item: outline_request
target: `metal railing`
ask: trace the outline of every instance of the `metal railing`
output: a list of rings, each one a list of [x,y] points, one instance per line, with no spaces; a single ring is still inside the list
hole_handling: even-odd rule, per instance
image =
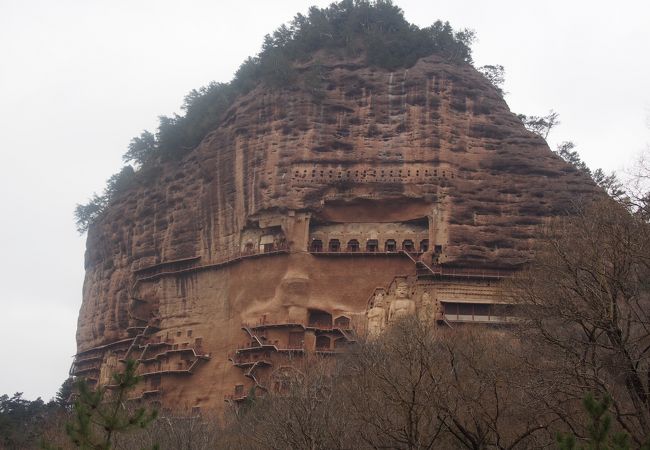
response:
[[[138,273],[134,272],[135,278],[135,284],[141,282],[154,280],[164,276],[170,276],[217,268],[226,265],[232,264],[245,259],[281,254],[285,254],[289,252],[289,247],[287,243],[275,244],[271,249],[261,251],[258,249],[238,251],[230,254],[209,264],[192,264],[187,267],[175,270],[164,270],[167,268],[163,265],[152,273],[142,272],[142,270],[138,270]]]

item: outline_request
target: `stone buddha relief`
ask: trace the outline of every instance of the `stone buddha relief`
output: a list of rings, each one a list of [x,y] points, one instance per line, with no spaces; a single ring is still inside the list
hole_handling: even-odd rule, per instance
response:
[[[391,299],[389,308],[388,321],[390,323],[394,322],[399,319],[416,313],[416,306],[415,301],[410,298],[409,291],[409,286],[405,279],[398,282],[392,299]]]
[[[374,296],[369,305],[366,313],[367,323],[367,333],[369,338],[377,337],[382,332],[386,325],[387,313],[387,305],[385,301],[385,290],[379,287],[375,292]]]

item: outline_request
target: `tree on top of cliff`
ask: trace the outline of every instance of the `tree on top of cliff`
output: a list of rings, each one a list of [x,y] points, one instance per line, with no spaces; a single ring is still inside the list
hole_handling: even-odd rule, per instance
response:
[[[74,213],[76,226],[79,233],[85,232],[92,223],[102,214],[112,198],[116,195],[128,189],[136,180],[136,173],[131,165],[126,165],[118,173],[113,175],[107,180],[105,189],[102,195],[93,194],[93,197],[85,204],[78,204],[75,209]]]
[[[457,62],[471,62],[471,51],[469,46],[474,34],[468,31],[454,32],[450,24],[439,21],[426,28],[420,28],[408,22],[404,17],[402,10],[387,0],[380,0],[373,2],[366,0],[345,0],[323,9],[311,7],[307,16],[298,14],[288,26],[284,25],[279,28],[271,35],[266,36],[259,58],[263,65],[270,63],[275,59],[284,59],[291,61],[310,59],[314,52],[322,49],[354,56],[366,54],[368,64],[392,70],[402,67],[410,67],[421,57],[433,54],[437,54]]]
[[[166,161],[178,160],[195,148],[209,132],[218,126],[223,116],[237,96],[248,93],[262,82],[269,88],[294,89],[299,75],[294,65],[312,61],[323,52],[338,57],[364,58],[368,65],[391,70],[410,67],[423,57],[436,54],[452,63],[472,63],[471,46],[475,34],[470,30],[454,31],[448,22],[437,21],[428,27],[422,28],[408,22],[401,9],[388,0],[342,0],[325,8],[311,7],[307,15],[299,14],[288,24],[280,27],[271,34],[266,35],[260,52],[242,63],[231,82],[227,83],[212,82],[206,86],[190,91],[182,105],[183,115],[161,116],[156,134],[145,130],[141,135],[132,139],[123,158],[126,163],[133,163],[140,168],[152,167]],[[75,216],[78,230],[83,233],[103,212],[119,189],[108,189],[100,196],[94,196],[86,205],[77,205]],[[127,176],[130,182],[133,177],[120,173],[118,182]],[[307,85],[310,72],[303,75]]]
[[[470,30],[454,31],[448,22],[437,21],[429,27],[420,28],[404,19],[403,11],[388,0],[344,0],[325,8],[311,7],[307,15],[298,14],[288,25],[283,25],[272,33],[266,35],[260,53],[244,61],[229,84],[213,82],[199,89],[194,89],[185,97],[182,107],[185,114],[171,117],[161,116],[155,142],[145,141],[147,152],[133,155],[131,145],[125,157],[127,161],[144,162],[157,152],[161,158],[167,160],[182,156],[197,146],[206,134],[217,126],[223,114],[232,103],[236,96],[248,92],[261,82],[276,88],[292,88],[298,76],[293,63],[311,61],[316,53],[322,51],[338,56],[365,57],[367,64],[391,70],[411,67],[422,57],[435,54],[457,63],[472,63],[470,43],[474,40],[474,33]]]

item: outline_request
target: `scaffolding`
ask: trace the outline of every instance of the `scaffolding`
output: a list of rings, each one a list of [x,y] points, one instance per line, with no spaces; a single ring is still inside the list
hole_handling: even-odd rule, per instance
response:
[[[254,389],[267,392],[269,388],[265,385],[262,379],[266,370],[274,366],[274,358],[279,357],[303,356],[308,351],[325,356],[340,354],[346,350],[342,348],[331,348],[331,342],[342,340],[347,344],[357,341],[349,320],[344,321],[344,326],[333,324],[310,323],[309,321],[266,322],[266,316],[264,316],[253,324],[244,322],[241,327],[248,338],[247,342],[239,346],[229,354],[228,358],[234,366],[244,371],[244,376],[252,380]],[[266,330],[286,330],[286,332],[303,332],[303,337],[299,343],[291,342],[290,336],[285,343],[270,342]],[[330,347],[322,348],[316,346],[312,349],[308,349],[305,344],[304,333],[312,333],[316,343],[319,336],[328,335]],[[235,403],[245,400],[248,394],[226,394],[225,401]],[[336,339],[331,339],[332,334]]]
[[[164,277],[174,276],[199,272],[207,270],[216,269],[248,259],[284,254],[289,254],[289,245],[285,242],[283,243],[275,244],[271,250],[263,251],[256,249],[235,252],[221,259],[209,264],[195,264],[199,261],[200,257],[191,258],[166,262],[133,271],[135,278],[135,285],[142,282],[154,281]],[[190,261],[186,267],[176,268],[172,266],[180,261],[183,262]]]

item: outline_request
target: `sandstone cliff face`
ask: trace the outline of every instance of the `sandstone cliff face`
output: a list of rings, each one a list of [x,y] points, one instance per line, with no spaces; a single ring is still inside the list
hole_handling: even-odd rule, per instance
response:
[[[413,260],[390,252],[409,244],[429,266],[496,270],[515,268],[530,258],[534,228],[553,216],[565,213],[573,200],[594,192],[594,185],[552,153],[543,140],[525,129],[493,87],[469,65],[454,65],[429,56],[407,70],[392,73],[364,66],[356,61],[321,62],[317,87],[300,82],[292,89],[270,89],[260,86],[236,101],[217,128],[181,162],[164,166],[154,184],[138,187],[116,199],[105,216],[89,230],[86,257],[86,277],[78,326],[77,375],[88,374],[102,382],[121,357],[136,355],[152,363],[145,371],[151,379],[140,394],[163,392],[164,403],[191,406],[214,406],[245,379],[227,354],[255,336],[241,331],[242,323],[265,320],[305,322],[310,311],[323,311],[360,321],[376,287],[389,287],[394,276],[414,274]],[[325,257],[318,250],[336,250],[334,240],[344,251],[359,244],[359,256]],[[366,255],[386,250],[392,254]]]

